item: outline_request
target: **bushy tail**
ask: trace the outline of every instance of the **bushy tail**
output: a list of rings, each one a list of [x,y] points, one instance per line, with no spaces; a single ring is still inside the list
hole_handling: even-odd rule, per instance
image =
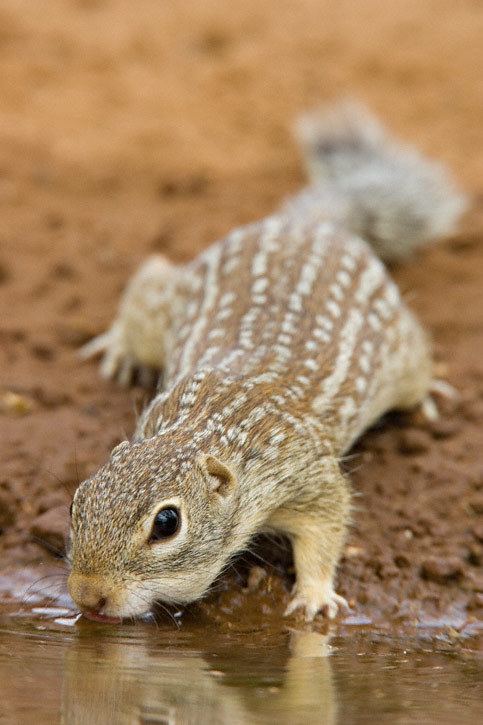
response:
[[[418,152],[392,139],[378,122],[362,107],[352,102],[343,102],[300,118],[297,128],[297,135],[305,154],[311,177],[326,206],[329,198],[334,200],[333,213],[337,221],[372,244],[379,255],[386,260],[397,260],[409,255],[417,247],[434,238],[450,233],[467,205],[467,198],[456,189],[443,167],[422,157]]]

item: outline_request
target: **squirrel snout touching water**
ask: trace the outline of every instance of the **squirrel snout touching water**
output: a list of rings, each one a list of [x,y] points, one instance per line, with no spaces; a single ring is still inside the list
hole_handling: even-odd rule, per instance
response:
[[[162,372],[163,388],[143,411],[132,441],[119,444],[99,472],[78,486],[72,506],[69,591],[81,610],[96,620],[114,621],[148,612],[157,600],[182,604],[201,597],[236,554],[245,548],[253,535],[267,530],[288,535],[293,546],[297,582],[287,614],[301,607],[309,621],[321,610],[333,618],[345,601],[334,591],[334,579],[350,516],[350,490],[338,462],[355,440],[388,409],[410,409],[427,400],[433,375],[428,338],[404,303],[375,251],[386,260],[399,259],[430,238],[450,231],[466,204],[439,167],[390,139],[376,121],[356,106],[342,104],[302,120],[299,131],[313,183],[269,218],[236,230],[181,268],[160,256],[148,260],[129,284],[112,328],[84,348],[85,357],[102,353],[102,374],[128,384],[134,371],[155,368]]]
[[[186,603],[202,596],[232,554],[247,542],[246,523],[238,510],[241,504],[236,473],[213,456],[201,455],[178,459],[179,437],[172,435],[161,439],[154,437],[138,442],[120,444],[114,451],[109,462],[90,480],[81,486],[76,494],[72,512],[74,534],[71,554],[74,564],[69,585],[74,599],[89,613],[128,617],[147,610],[162,591],[163,602]],[[99,522],[94,528],[89,524],[94,518]]]

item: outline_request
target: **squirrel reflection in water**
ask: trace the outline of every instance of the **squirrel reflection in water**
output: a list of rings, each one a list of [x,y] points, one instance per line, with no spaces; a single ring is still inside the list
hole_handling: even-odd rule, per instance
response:
[[[66,655],[64,673],[62,723],[94,725],[144,723],[213,725],[217,723],[251,724],[269,717],[291,725],[325,722],[329,725],[336,722],[336,700],[329,655],[329,635],[313,631],[293,631],[262,644],[254,650],[244,642],[236,653],[232,636],[210,645],[210,653],[200,657],[197,639],[184,646],[178,641],[174,651],[151,635],[142,640],[131,641],[127,638],[76,637]]]

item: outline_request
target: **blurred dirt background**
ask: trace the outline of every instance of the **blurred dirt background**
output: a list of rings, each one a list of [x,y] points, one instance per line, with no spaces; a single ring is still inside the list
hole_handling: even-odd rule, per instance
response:
[[[389,617],[404,622],[468,622],[482,614],[483,506],[483,181],[483,89],[481,84],[483,5],[476,0],[364,0],[246,0],[242,2],[179,0],[3,0],[0,4],[0,587],[3,603],[20,594],[26,584],[63,565],[54,558],[61,549],[70,496],[77,483],[103,461],[112,446],[131,431],[143,391],[125,391],[100,379],[96,363],[80,363],[76,348],[109,324],[125,282],[145,255],[160,251],[176,261],[186,260],[237,225],[263,217],[305,182],[301,161],[290,131],[297,114],[323,100],[348,94],[361,98],[399,135],[450,166],[475,201],[460,233],[393,272],[409,301],[433,334],[439,373],[460,391],[459,402],[441,402],[442,419],[431,427],[418,416],[390,416],[362,440],[348,464],[357,494],[354,525],[340,570],[339,591],[350,599],[359,620]],[[279,616],[291,583],[278,551],[273,554],[264,547],[262,570],[253,569],[246,589],[246,567],[228,578],[203,606],[210,617],[228,622],[257,614]]]

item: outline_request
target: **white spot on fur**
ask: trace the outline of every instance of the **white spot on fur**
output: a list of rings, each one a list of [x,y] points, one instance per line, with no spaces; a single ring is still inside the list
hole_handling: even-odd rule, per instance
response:
[[[365,378],[361,376],[358,376],[355,381],[355,385],[356,389],[359,394],[363,394],[365,391],[367,387],[367,382]]]
[[[252,287],[252,292],[255,294],[262,294],[266,290],[268,285],[268,281],[266,277],[262,277],[262,278],[257,279],[254,283]]]
[[[321,341],[325,343],[329,343],[331,339],[330,335],[326,332],[317,328],[316,328],[312,331],[312,335]]]
[[[337,280],[341,285],[345,287],[349,287],[351,285],[351,281],[352,281],[351,277],[346,271],[342,270],[341,270],[337,273],[336,278]]]
[[[374,331],[378,332],[381,330],[382,326],[381,322],[378,317],[374,313],[370,313],[367,319],[369,324]]]
[[[332,284],[329,288],[329,291],[335,299],[339,302],[343,300],[344,296],[344,294],[340,286],[336,284]]]
[[[334,318],[339,318],[341,314],[341,309],[339,305],[335,302],[334,301],[329,299],[326,303],[326,307],[327,309]]]
[[[317,324],[324,329],[330,331],[332,330],[334,326],[334,322],[329,318],[321,315],[316,315],[315,319]]]
[[[309,369],[313,371],[319,370],[318,369],[318,364],[316,360],[312,359],[309,358],[304,361],[304,365]]]

